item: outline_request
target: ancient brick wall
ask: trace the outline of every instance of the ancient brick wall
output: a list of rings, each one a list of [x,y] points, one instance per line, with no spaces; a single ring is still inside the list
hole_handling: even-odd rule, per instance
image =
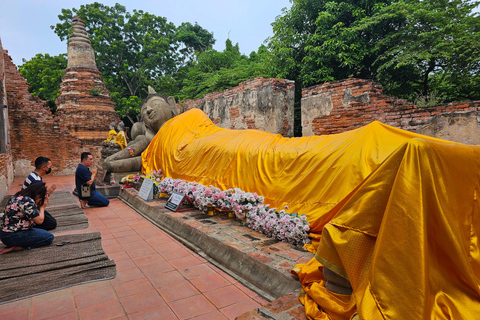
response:
[[[48,157],[52,160],[53,174],[72,174],[80,161],[80,152],[89,151],[100,159],[100,147],[95,147],[91,145],[87,145],[70,134],[62,120],[54,116],[42,100],[32,97],[28,90],[28,83],[21,75],[11,60],[10,56],[5,55],[3,60],[5,67],[5,77],[8,105],[8,114],[12,159],[15,177],[24,177],[34,169],[33,162],[40,155]]]
[[[420,108],[403,100],[385,95],[381,85],[369,80],[351,78],[302,89],[302,130],[303,136],[333,134],[348,131],[363,126],[376,120],[388,125],[415,132],[420,132],[424,126],[429,126],[434,116],[447,113],[460,112],[479,111],[480,101],[471,101],[455,102],[434,107]],[[428,130],[423,133],[433,132]]]
[[[3,49],[2,45],[0,40],[0,201],[4,198],[13,182],[14,174],[10,141],[9,136],[9,130],[7,102],[5,82],[5,74],[4,57],[7,53]]]
[[[220,92],[214,92],[206,95],[202,98],[182,102],[182,112],[194,108],[198,108],[204,111],[217,126],[230,129],[257,129],[274,133],[278,133],[289,138],[293,136],[294,87],[294,82],[282,79],[267,79],[259,77],[241,83],[236,87]]]

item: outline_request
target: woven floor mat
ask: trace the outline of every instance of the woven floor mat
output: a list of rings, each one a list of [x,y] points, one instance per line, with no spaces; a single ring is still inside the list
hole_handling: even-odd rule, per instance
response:
[[[102,249],[100,233],[93,233],[64,235],[56,237],[51,245],[34,249],[0,255],[0,304],[55,290],[93,281],[112,279],[116,276],[116,269],[114,261],[109,259]]]

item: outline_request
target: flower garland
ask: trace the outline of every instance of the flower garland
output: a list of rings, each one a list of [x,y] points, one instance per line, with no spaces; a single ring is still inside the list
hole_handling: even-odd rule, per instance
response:
[[[240,219],[245,220],[245,225],[253,230],[264,234],[272,238],[298,246],[302,246],[310,242],[308,235],[310,228],[305,214],[299,215],[296,213],[287,213],[288,206],[279,211],[264,204],[264,197],[235,188],[223,191],[218,188],[211,185],[207,187],[198,183],[185,181],[180,179],[164,178],[162,181],[162,171],[160,170],[150,172],[143,177],[154,180],[154,195],[157,196],[161,193],[171,194],[173,192],[179,192],[186,195],[195,207],[205,212],[211,207],[226,211],[232,211]],[[141,176],[138,174],[133,177],[134,183],[138,182]]]
[[[277,211],[276,208],[269,208],[269,205],[264,205],[264,198],[254,193],[245,192],[238,188],[230,189],[223,191],[218,188],[211,185],[207,187],[198,183],[185,181],[180,179],[165,178],[158,183],[158,192],[171,194],[173,191],[185,194],[194,205],[202,211],[206,212],[209,206],[223,210],[233,211],[238,218],[246,220],[245,225],[253,230],[264,234],[277,240],[290,243],[297,246],[302,246],[310,242],[308,237],[309,225],[307,220],[305,214],[299,215],[295,213],[288,213],[283,210]]]

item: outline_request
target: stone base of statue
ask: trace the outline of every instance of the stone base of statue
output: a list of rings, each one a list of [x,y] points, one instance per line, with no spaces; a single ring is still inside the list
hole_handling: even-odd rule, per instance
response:
[[[119,144],[110,142],[102,142],[101,157],[102,160],[122,150]]]
[[[116,184],[112,185],[106,184],[107,185],[97,186],[96,187],[96,191],[100,193],[109,199],[114,198],[118,198],[121,188],[122,185]]]
[[[115,184],[113,185],[108,185],[96,186],[96,191],[103,195],[109,199],[116,198],[118,198],[121,188],[122,185]],[[77,196],[78,198],[78,193],[76,187],[73,191],[73,195]]]

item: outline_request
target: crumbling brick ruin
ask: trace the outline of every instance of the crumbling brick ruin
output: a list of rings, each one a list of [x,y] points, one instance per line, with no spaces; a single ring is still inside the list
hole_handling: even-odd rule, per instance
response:
[[[220,92],[214,92],[206,95],[202,98],[191,100],[187,100],[182,103],[183,111],[194,108],[198,108],[204,111],[217,126],[230,129],[257,129],[274,133],[279,133],[287,137],[293,137],[294,89],[294,82],[282,79],[267,79],[259,77],[241,83],[236,87]]]
[[[8,106],[6,86],[5,66],[4,57],[7,53],[3,49],[2,44],[0,39],[0,199],[3,199],[13,181],[14,177],[13,162],[9,133],[8,110],[7,106]]]
[[[388,125],[407,130],[458,142],[467,143],[479,143],[478,138],[479,127],[477,117],[480,105],[480,101],[471,101],[455,102],[434,107],[426,107],[420,108],[403,100],[385,95],[381,85],[369,80],[351,78],[310,87],[302,90],[302,130],[303,136],[333,134],[348,131],[363,126],[376,120]]]
[[[75,16],[72,22],[73,33],[70,35],[69,42],[67,49],[68,55],[68,65],[61,83],[59,92],[60,94],[56,101],[57,109],[57,116],[62,119],[72,135],[88,144],[99,145],[107,137],[109,130],[109,124],[113,121],[116,123],[120,122],[120,118],[116,113],[114,109],[115,104],[110,97],[97,68],[95,60],[95,55],[82,20]]]
[[[40,155],[48,157],[53,161],[54,174],[70,174],[74,172],[77,165],[80,161],[80,153],[88,150],[94,154],[99,152],[99,147],[88,145],[71,135],[61,119],[53,115],[44,101],[33,97],[29,92],[29,87],[27,82],[21,75],[9,56],[5,53],[4,58],[8,110],[9,132],[15,177],[26,177],[30,171],[34,169],[33,162]]]

